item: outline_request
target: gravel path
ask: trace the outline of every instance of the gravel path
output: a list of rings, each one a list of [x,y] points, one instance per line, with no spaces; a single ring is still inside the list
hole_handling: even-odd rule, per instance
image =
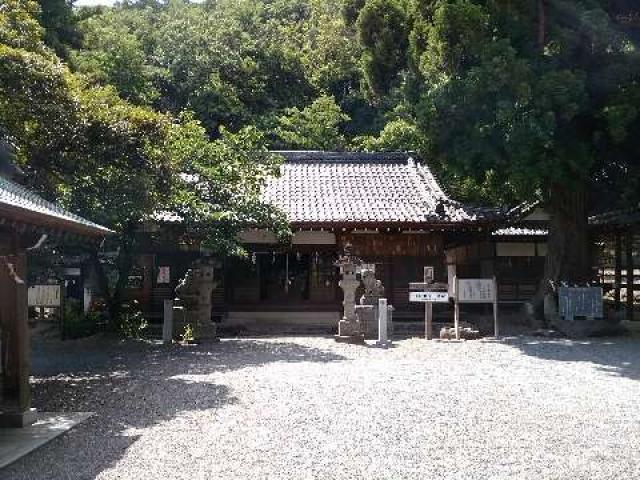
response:
[[[640,340],[627,339],[598,340],[583,342],[516,337],[502,342],[430,343],[417,339],[402,340],[391,350],[336,344],[332,339],[313,337],[228,340],[210,346],[174,347],[93,342],[63,346],[66,356],[71,351],[84,361],[75,369],[73,360],[56,363],[36,362],[43,373],[35,379],[36,407],[47,410],[96,411],[97,416],[1,472],[1,479],[150,479],[478,479],[640,479]],[[97,347],[104,353],[92,356]]]

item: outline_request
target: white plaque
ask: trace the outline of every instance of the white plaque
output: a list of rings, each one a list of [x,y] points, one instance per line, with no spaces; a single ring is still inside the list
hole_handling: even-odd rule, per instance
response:
[[[155,282],[158,284],[166,284],[170,283],[170,267],[168,266],[160,266],[158,269],[157,281]]]
[[[496,293],[493,279],[458,279],[458,290],[456,293],[457,301],[461,303],[494,303]]]
[[[449,297],[448,292],[430,291],[428,292],[410,292],[410,302],[416,302],[425,303],[429,302],[438,303],[445,303],[449,301]]]

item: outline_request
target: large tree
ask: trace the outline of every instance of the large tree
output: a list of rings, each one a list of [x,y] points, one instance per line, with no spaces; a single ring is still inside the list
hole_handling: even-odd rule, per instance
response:
[[[139,226],[158,210],[172,209],[183,216],[188,225],[198,232],[199,239],[222,255],[234,253],[239,249],[235,235],[245,224],[257,222],[280,231],[285,230],[281,217],[258,200],[260,187],[267,176],[276,173],[277,158],[266,154],[259,136],[246,131],[211,142],[204,128],[187,114],[175,118],[143,106],[135,106],[120,98],[113,87],[89,87],[86,79],[71,72],[42,42],[42,31],[35,19],[38,14],[37,4],[28,0],[12,0],[10,10],[0,10],[0,132],[14,148],[16,161],[23,167],[32,188],[90,219],[112,228],[117,234],[108,241],[115,252],[116,280],[111,283],[96,252],[92,252],[102,289],[114,321],[119,322],[124,289],[133,263]],[[190,176],[198,181],[183,181]]]
[[[551,215],[544,287],[547,280],[585,281],[592,277],[587,224],[589,210],[613,206],[620,199],[638,198],[638,174],[640,117],[640,55],[637,37],[631,36],[631,21],[622,26],[623,19],[638,18],[638,8],[627,2],[626,8],[608,1],[523,0],[507,2],[470,0],[369,0],[360,12],[358,23],[368,59],[368,83],[382,95],[394,82],[403,88],[406,103],[429,143],[429,154],[446,169],[488,187],[505,202],[541,200]],[[396,69],[390,59],[401,41],[375,33],[390,28],[384,24],[403,25],[399,12],[404,12],[406,47]],[[609,196],[594,195],[605,182],[609,187]],[[397,14],[383,16],[386,6]]]

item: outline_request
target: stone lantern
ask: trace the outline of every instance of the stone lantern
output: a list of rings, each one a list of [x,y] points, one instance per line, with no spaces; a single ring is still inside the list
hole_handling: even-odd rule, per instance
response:
[[[338,325],[338,335],[335,337],[336,341],[351,343],[364,343],[364,335],[360,323],[356,314],[356,290],[360,286],[360,282],[357,278],[356,267],[362,263],[359,259],[351,254],[351,244],[346,244],[343,253],[336,264],[340,269],[341,279],[338,286],[343,290],[343,316]]]

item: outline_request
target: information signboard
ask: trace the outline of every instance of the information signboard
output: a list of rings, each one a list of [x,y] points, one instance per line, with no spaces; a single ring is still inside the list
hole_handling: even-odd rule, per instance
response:
[[[499,335],[498,318],[497,286],[497,282],[495,277],[491,279],[474,278],[470,279],[461,279],[454,276],[454,319],[456,339],[460,339],[459,330],[460,304],[492,304],[494,317],[494,335],[497,339]]]
[[[415,302],[424,303],[428,302],[441,303],[445,303],[449,301],[449,297],[448,292],[432,291],[417,291],[413,292],[410,292],[410,302]]]
[[[494,279],[458,279],[456,299],[460,303],[493,303],[496,297]]]

